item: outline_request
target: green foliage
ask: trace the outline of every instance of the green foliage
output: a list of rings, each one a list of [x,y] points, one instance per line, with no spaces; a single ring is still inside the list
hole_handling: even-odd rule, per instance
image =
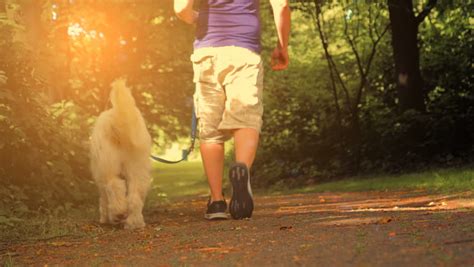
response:
[[[473,111],[474,97],[471,64],[473,39],[469,34],[469,19],[466,15],[466,7],[455,7],[451,9],[444,9],[440,12],[434,12],[430,18],[422,26],[420,31],[422,44],[421,55],[422,70],[427,90],[426,97],[427,113],[408,111],[399,115],[394,108],[379,100],[386,98],[392,98],[388,89],[386,94],[378,94],[371,105],[366,105],[362,121],[364,125],[366,139],[365,144],[367,159],[365,163],[369,168],[382,166],[389,169],[400,171],[410,168],[433,164],[455,164],[472,160],[474,133],[474,115]],[[456,54],[456,60],[452,59]]]
[[[0,213],[10,218],[18,218],[41,207],[50,207],[66,202],[80,204],[96,201],[96,190],[90,178],[87,150],[90,130],[94,117],[107,107],[110,84],[114,79],[125,76],[153,132],[161,135],[157,141],[162,149],[169,140],[175,140],[187,130],[191,107],[192,86],[192,71],[189,59],[192,46],[192,29],[177,20],[172,11],[172,1],[161,2],[151,1],[141,4],[128,1],[97,1],[93,2],[44,0],[34,1],[11,0],[0,4],[0,121],[0,178]]]
[[[0,96],[0,160],[1,164],[0,169],[0,207],[1,225],[14,223],[16,219],[42,206],[54,206],[67,201],[77,204],[90,201],[91,197],[91,186],[88,170],[88,160],[84,143],[87,139],[87,133],[83,130],[89,127],[76,106],[69,102],[61,102],[51,106],[47,104],[43,95],[37,92],[44,90],[46,85],[37,78],[30,59],[30,53],[20,41],[15,41],[15,30],[13,26],[7,23],[0,23],[0,33],[3,37],[0,43],[0,67],[1,73]]]
[[[371,68],[367,73],[367,81],[355,111],[345,104],[354,102],[361,75],[357,62],[356,50],[361,61],[367,62],[375,28],[387,23],[386,7],[379,3],[323,3],[319,12],[311,1],[298,1],[293,8],[293,32],[291,44],[291,56],[292,64],[289,70],[283,73],[266,72],[266,91],[264,123],[261,145],[255,165],[256,182],[260,185],[279,184],[297,185],[313,179],[320,180],[376,171],[403,172],[432,165],[453,165],[472,161],[474,134],[472,70],[473,44],[468,7],[464,5],[456,6],[442,4],[422,23],[420,31],[421,65],[427,90],[427,112],[422,113],[411,110],[400,114],[398,107],[398,97],[395,88],[393,57],[389,36],[382,38],[377,48]],[[351,97],[348,102],[341,82],[332,90],[330,70],[326,61],[317,26],[311,27],[318,12],[323,20],[322,30],[332,58]],[[348,22],[349,36],[358,42],[352,50],[344,30]],[[267,38],[275,33],[271,27],[265,31]],[[376,16],[366,15],[377,8],[381,10]],[[273,40],[264,47],[270,51]],[[335,102],[335,91],[339,97]],[[374,23],[366,24],[372,18]],[[359,26],[361,31],[354,31]]]

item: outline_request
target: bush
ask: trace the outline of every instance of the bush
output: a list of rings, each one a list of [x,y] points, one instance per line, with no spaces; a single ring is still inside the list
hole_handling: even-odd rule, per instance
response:
[[[95,200],[91,195],[93,185],[89,178],[87,148],[85,142],[88,138],[88,128],[87,117],[81,114],[81,110],[70,102],[65,102],[49,105],[46,98],[38,92],[45,91],[46,87],[36,75],[29,59],[31,55],[21,42],[14,42],[12,27],[0,24],[0,33],[2,37],[0,44],[0,69],[1,73],[0,84],[0,150],[0,209],[4,212],[36,209],[41,206],[56,206],[68,202],[78,204]]]

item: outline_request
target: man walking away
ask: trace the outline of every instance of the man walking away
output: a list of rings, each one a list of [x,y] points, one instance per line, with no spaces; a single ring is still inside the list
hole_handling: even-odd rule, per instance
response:
[[[259,0],[201,0],[197,11],[193,9],[193,0],[174,0],[175,13],[180,19],[190,24],[196,24],[196,36],[194,44],[194,52],[192,58],[196,88],[194,96],[195,111],[199,121],[200,150],[211,193],[205,217],[210,220],[227,218],[227,205],[222,193],[222,184],[224,164],[224,142],[234,137],[236,163],[231,166],[229,176],[232,187],[232,197],[228,208],[233,219],[251,218],[253,210],[253,200],[249,171],[255,158],[262,122],[263,106],[262,102],[263,84],[263,67],[261,56]],[[288,0],[270,0],[273,11],[278,41],[272,55],[272,70],[285,70],[289,65],[288,46],[290,27],[290,12]]]

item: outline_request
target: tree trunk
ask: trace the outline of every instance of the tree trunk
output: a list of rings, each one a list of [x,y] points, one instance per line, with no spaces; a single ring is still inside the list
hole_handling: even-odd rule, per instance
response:
[[[420,70],[418,39],[418,27],[419,23],[414,13],[413,8],[412,0],[388,0],[389,13],[392,33],[392,43],[397,81],[397,88],[399,99],[399,106],[402,111],[413,109],[420,111],[425,111],[423,83]]]

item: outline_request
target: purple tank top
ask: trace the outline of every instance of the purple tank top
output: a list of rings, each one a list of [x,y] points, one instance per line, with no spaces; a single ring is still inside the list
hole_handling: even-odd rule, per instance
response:
[[[257,53],[261,52],[260,33],[259,8],[259,0],[201,0],[199,7],[199,16],[197,21],[196,38],[194,44],[195,49],[207,47],[238,46],[249,49]]]

